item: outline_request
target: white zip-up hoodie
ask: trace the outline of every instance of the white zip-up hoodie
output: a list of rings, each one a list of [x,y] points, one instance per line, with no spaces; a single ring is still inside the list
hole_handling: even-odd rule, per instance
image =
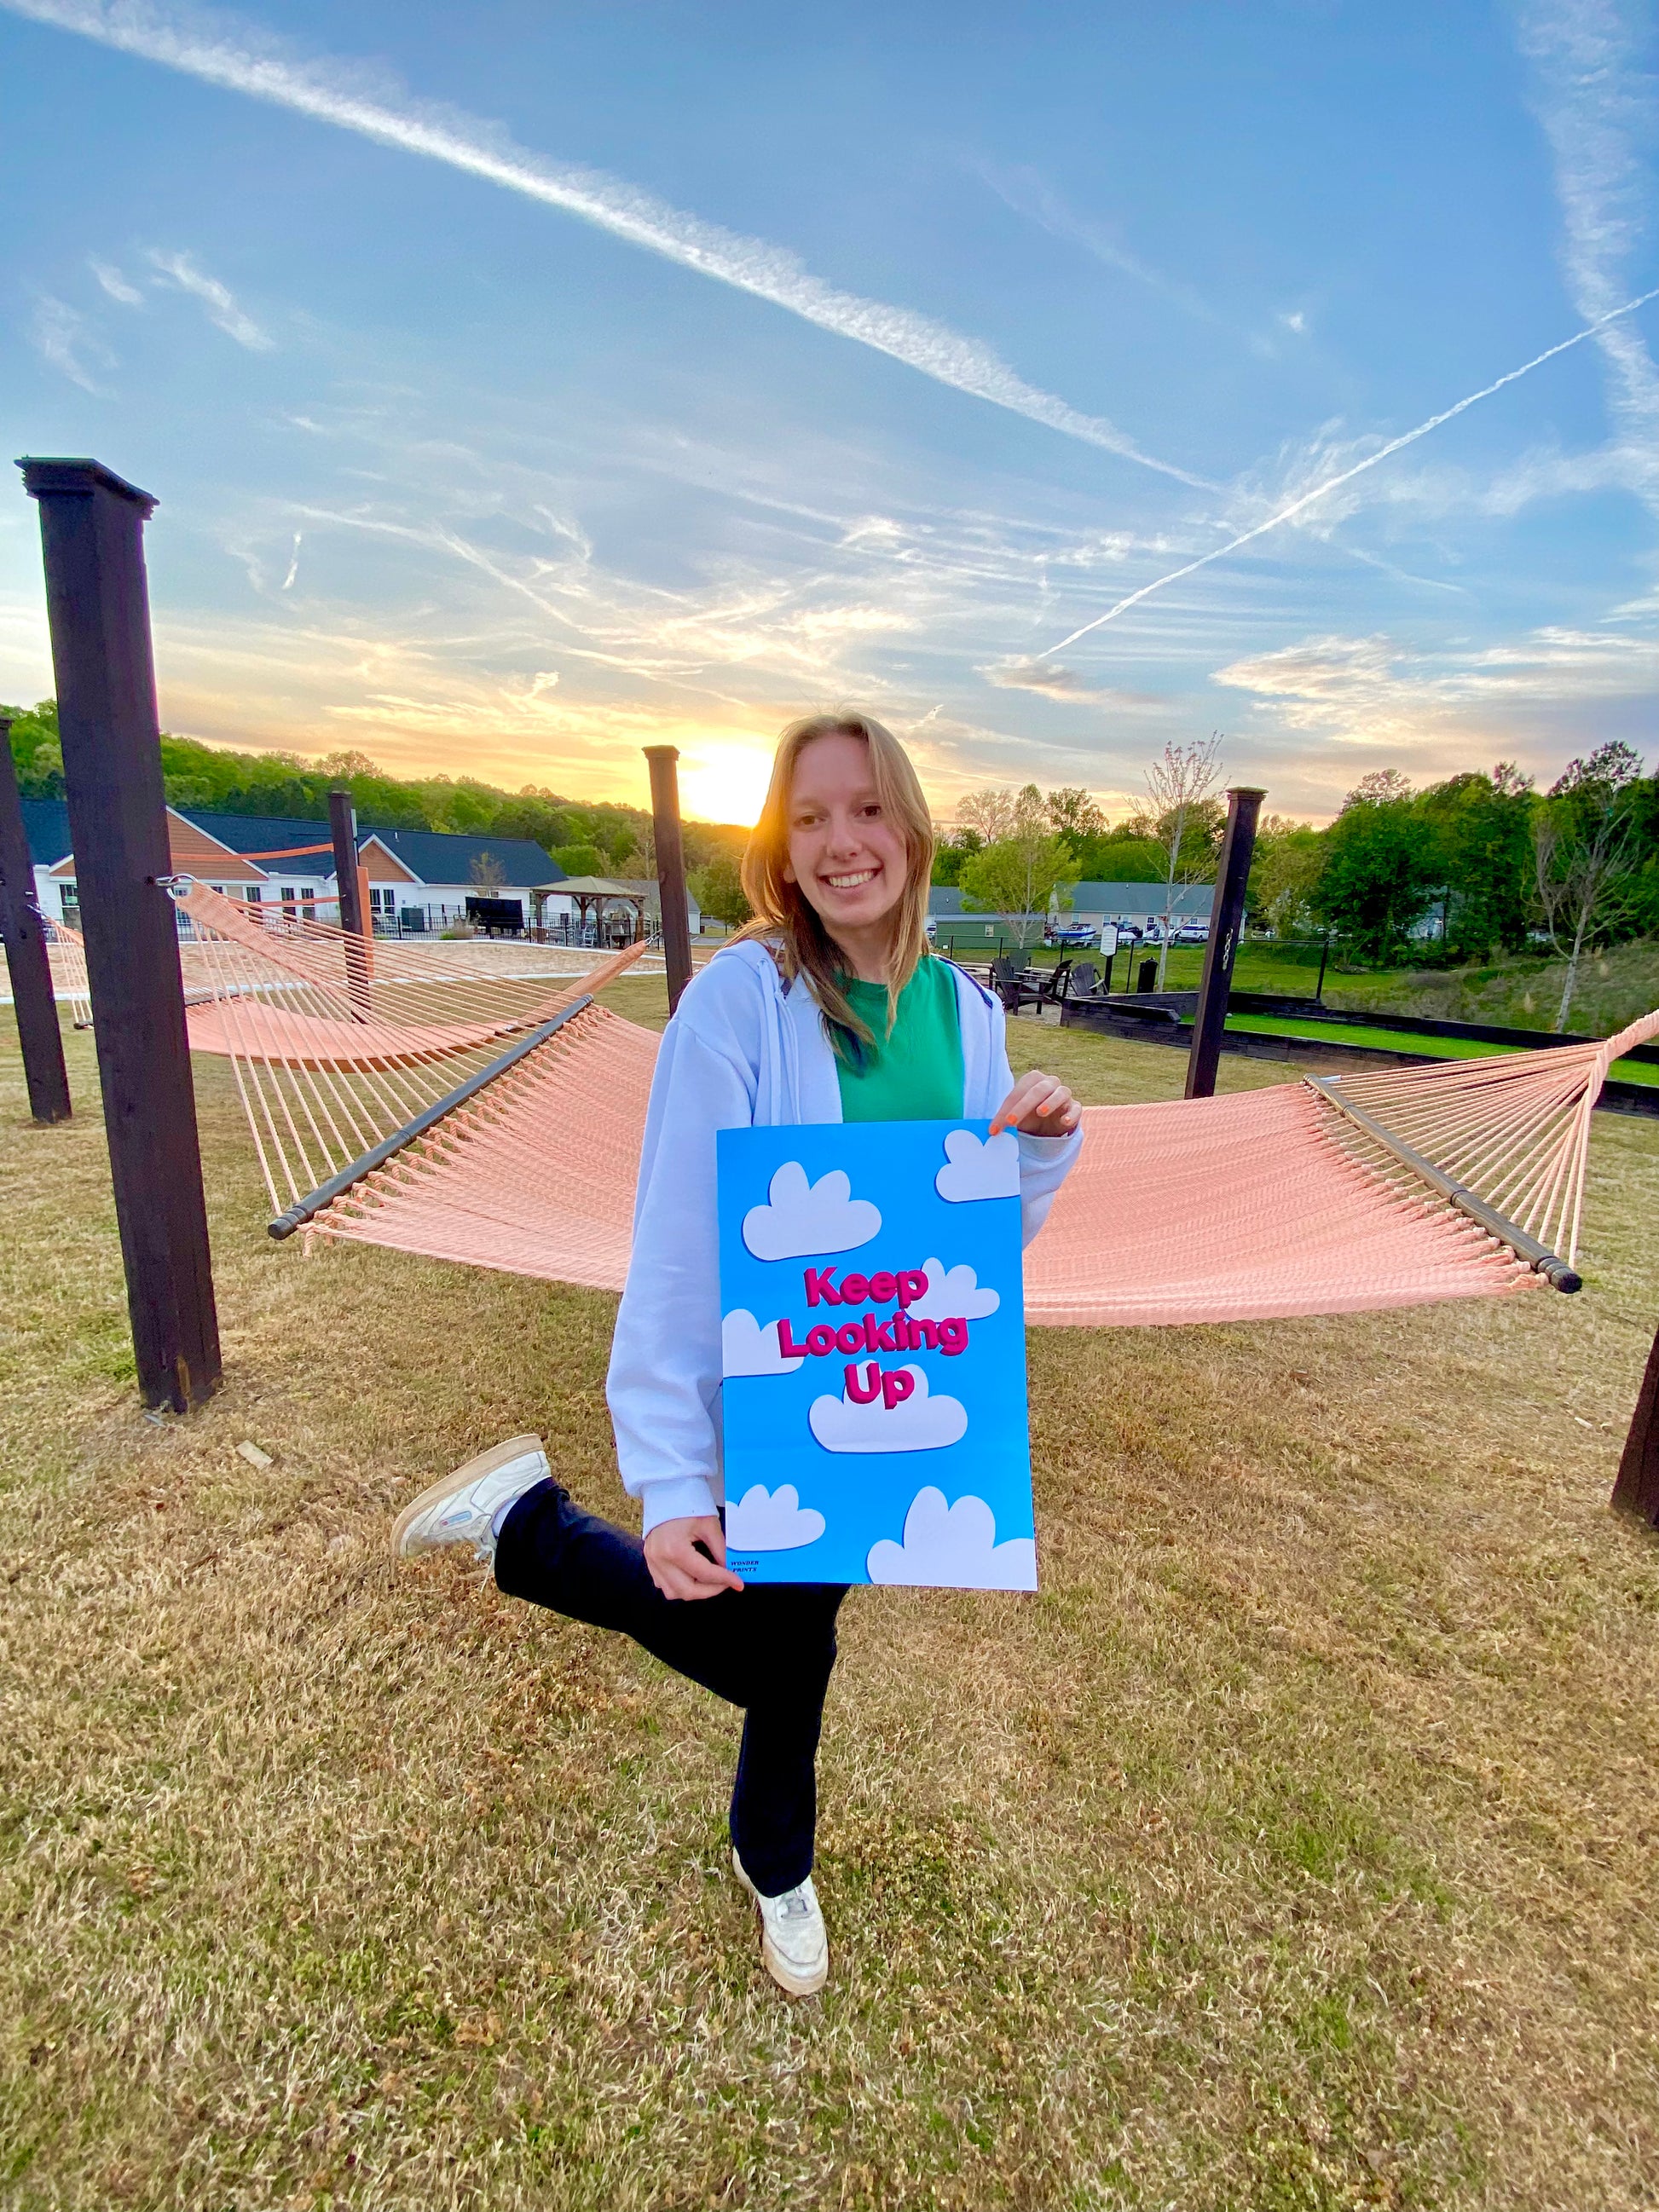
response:
[[[837,1122],[842,1118],[836,1060],[816,1000],[804,981],[786,989],[771,954],[760,942],[747,940],[722,949],[688,987],[662,1040],[649,1101],[637,1184],[632,1257],[616,1328],[606,1389],[624,1487],[642,1503],[644,1532],[665,1520],[713,1514],[723,1499],[720,1398],[722,1367],[716,1194],[716,1132],[721,1128]],[[1013,1087],[1006,1054],[1005,1009],[959,968],[956,969],[964,1073],[963,1118],[991,1118]],[[1081,1132],[1060,1139],[1018,1136],[1024,1240],[1031,1242],[1081,1146]]]

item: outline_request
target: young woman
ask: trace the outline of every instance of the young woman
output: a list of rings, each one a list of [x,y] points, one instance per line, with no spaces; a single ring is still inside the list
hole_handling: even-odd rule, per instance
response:
[[[669,1665],[745,1711],[730,1816],[734,1872],[759,1909],[765,1966],[786,1992],[810,1995],[828,1976],[828,1943],[812,1881],[817,1750],[843,1585],[744,1586],[727,1568],[720,1509],[721,1340],[715,1201],[715,1133],[719,1128],[841,1121],[985,1117],[1018,1132],[1025,1240],[1036,1235],[1080,1144],[1078,1104],[1058,1080],[1036,1071],[1012,1080],[1001,1006],[961,970],[932,955],[924,930],[934,836],[913,764],[891,733],[866,716],[805,719],[784,732],[742,878],[757,920],[694,978],[665,1035],[653,1079],[639,1173],[632,1261],[617,1319],[607,1389],[623,1485],[642,1504],[643,1540],[576,1507],[551,1476],[539,1439],[517,1437],[468,1463],[415,1499],[396,1523],[393,1550],[405,1559],[453,1543],[475,1544],[503,1592],[629,1635]]]

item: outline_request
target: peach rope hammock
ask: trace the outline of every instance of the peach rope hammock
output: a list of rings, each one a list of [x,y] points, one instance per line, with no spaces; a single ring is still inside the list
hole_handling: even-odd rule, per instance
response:
[[[1028,1319],[1053,1325],[1190,1323],[1368,1310],[1523,1290],[1549,1281],[1572,1289],[1590,1116],[1609,1065],[1659,1032],[1658,1012],[1604,1042],[1292,1083],[1203,1100],[1085,1109],[1083,1155],[1025,1259]],[[212,1048],[229,1052],[277,1217],[271,1226],[615,1291],[628,1268],[635,1177],[658,1037],[592,1000],[643,948],[632,948],[556,994],[485,1013],[489,983],[434,969],[434,947],[416,977],[374,946],[374,976],[364,979],[360,942],[310,923],[297,947],[198,885],[180,900],[204,943],[232,943],[245,965],[229,963],[212,994]]]

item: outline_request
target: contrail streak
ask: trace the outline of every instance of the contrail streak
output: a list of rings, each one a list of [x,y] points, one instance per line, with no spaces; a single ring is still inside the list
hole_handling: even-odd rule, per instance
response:
[[[1556,356],[1594,337],[1608,324],[1629,314],[1659,296],[1659,286],[1592,320],[1584,328],[1390,441],[1356,465],[1323,481],[1265,520],[1221,545],[1134,591],[1066,636],[1030,657],[1040,661],[1061,652],[1154,593],[1228,556],[1289,520],[1317,501]]]
[[[1115,426],[1027,383],[988,347],[927,317],[835,289],[817,278],[787,250],[708,224],[619,179],[587,169],[550,163],[516,145],[507,134],[464,113],[362,90],[336,67],[287,57],[261,32],[218,18],[167,14],[139,0],[0,0],[9,11],[440,162],[570,213],[642,248],[783,308],[818,327],[883,352],[933,380],[1198,489],[1215,489],[1207,481],[1146,453]]]

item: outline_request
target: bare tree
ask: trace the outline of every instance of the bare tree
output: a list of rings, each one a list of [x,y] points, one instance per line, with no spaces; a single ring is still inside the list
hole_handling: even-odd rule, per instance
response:
[[[1042,836],[1050,829],[1048,808],[1036,785],[1030,784],[1018,790],[1012,787],[989,788],[968,794],[959,804],[956,813],[958,827],[975,831],[988,844],[1021,836]]]
[[[471,860],[469,869],[469,878],[482,894],[495,896],[503,889],[505,883],[505,869],[499,858],[486,848],[479,853]]]
[[[1182,848],[1195,817],[1210,799],[1224,771],[1220,755],[1223,738],[1214,732],[1208,740],[1184,745],[1170,743],[1146,772],[1145,780],[1152,811],[1166,859],[1165,896],[1159,951],[1158,988],[1164,983],[1176,885],[1195,879],[1190,867],[1183,872]]]
[[[1540,908],[1553,945],[1567,963],[1562,995],[1553,1027],[1557,1034],[1565,1031],[1584,951],[1597,937],[1628,917],[1639,895],[1634,872],[1637,844],[1626,794],[1641,764],[1627,746],[1606,746],[1583,762],[1574,761],[1534,817],[1534,836],[1536,890]]]

